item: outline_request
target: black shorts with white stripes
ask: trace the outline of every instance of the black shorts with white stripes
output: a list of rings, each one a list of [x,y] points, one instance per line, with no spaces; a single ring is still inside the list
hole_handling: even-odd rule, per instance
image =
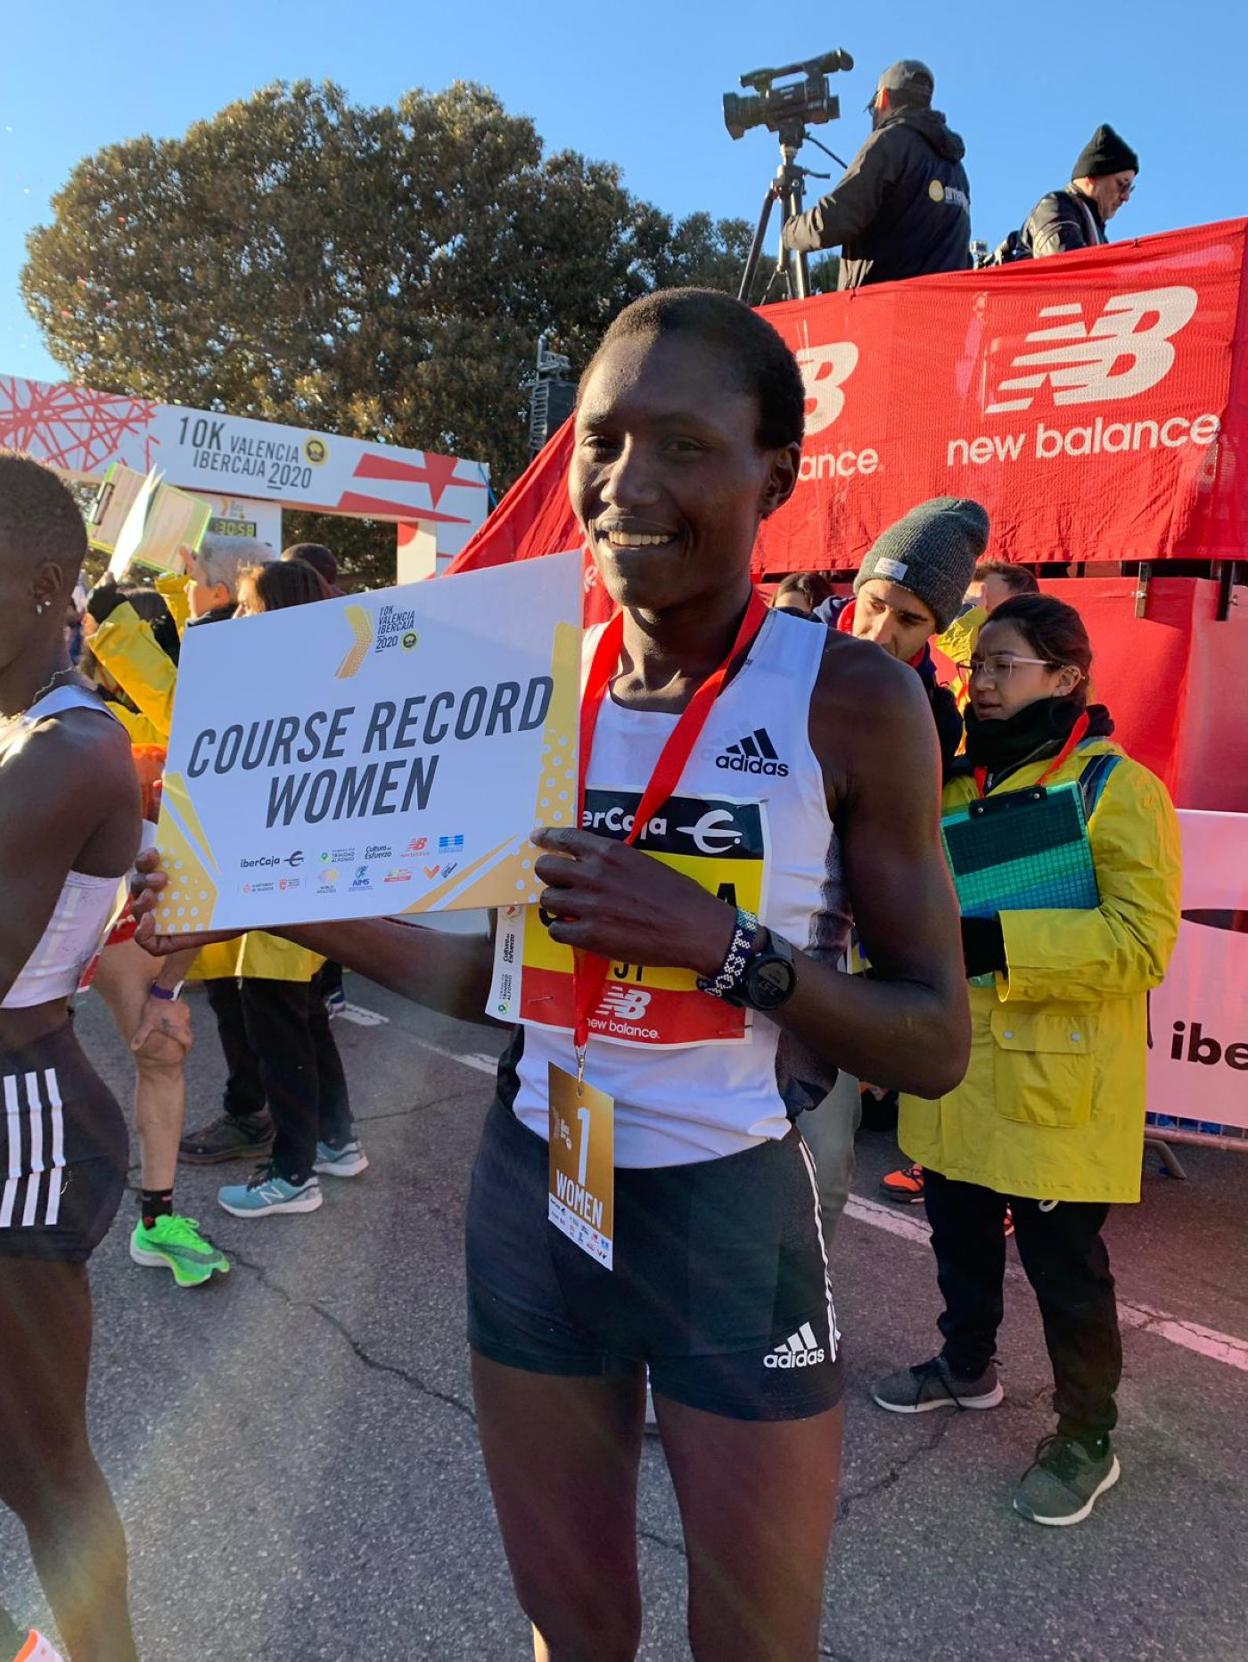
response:
[[[124,1119],[115,1099],[90,1066],[69,1024],[20,1049],[0,1050],[0,1255],[84,1263],[110,1227],[124,1190],[128,1159],[128,1138]]]
[[[468,1317],[470,1345],[485,1358],[527,1371],[572,1377],[619,1374],[648,1363],[653,1391],[690,1406],[740,1420],[806,1419],[832,1408],[842,1399],[842,1369],[811,1159],[795,1127],[785,1138],[722,1158],[663,1168],[616,1168],[614,1268],[606,1271],[547,1221],[547,1145],[497,1099],[489,1111],[473,1173],[467,1220]]]

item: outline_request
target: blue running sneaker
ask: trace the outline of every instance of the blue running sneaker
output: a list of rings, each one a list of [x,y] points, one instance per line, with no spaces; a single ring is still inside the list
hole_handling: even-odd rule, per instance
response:
[[[339,1149],[325,1142],[318,1141],[313,1171],[320,1174],[343,1178],[355,1177],[365,1171],[370,1163],[358,1139],[352,1138]]]
[[[295,1185],[282,1178],[271,1165],[259,1167],[246,1185],[226,1185],[218,1190],[218,1201],[223,1209],[237,1217],[252,1218],[273,1214],[310,1212],[320,1208],[323,1203],[323,1197],[317,1177],[313,1174],[302,1185]]]

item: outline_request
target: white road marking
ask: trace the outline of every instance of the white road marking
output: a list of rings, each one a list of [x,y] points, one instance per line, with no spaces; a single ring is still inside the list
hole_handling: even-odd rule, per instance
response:
[[[1123,1325],[1139,1328],[1176,1345],[1248,1373],[1248,1341],[1207,1328],[1202,1325],[1119,1300],[1118,1307],[1120,1319]]]
[[[1126,1301],[1120,1296],[1118,1300],[1120,1324],[1147,1332],[1175,1345],[1248,1373],[1248,1340],[1214,1330],[1193,1322]],[[911,1216],[892,1203],[878,1203],[850,1194],[845,1205],[845,1215],[916,1243],[926,1243],[930,1237],[930,1228],[921,1216]],[[1006,1273],[1015,1279],[1026,1280],[1022,1267],[1008,1265]]]
[[[1248,1341],[1120,1298],[1117,1306],[1121,1323],[1218,1362],[1248,1373]],[[846,1216],[917,1244],[927,1244],[931,1230],[922,1216],[915,1216],[893,1203],[879,1203],[851,1194],[845,1203]],[[464,1055],[418,1038],[420,1047],[492,1076],[497,1072],[497,1059],[481,1054]],[[1021,1277],[1022,1271],[1011,1266],[1007,1273]]]
[[[373,1027],[388,1024],[390,1017],[349,1002],[339,1010],[337,1018],[365,1027]]]
[[[930,1229],[923,1217],[921,1207],[904,1208],[895,1203],[877,1203],[850,1193],[845,1204],[845,1215],[906,1239],[926,1243],[930,1237]],[[911,1211],[918,1212],[917,1216],[910,1215]]]
[[[414,1038],[414,1042],[421,1048],[486,1074],[492,1078],[497,1075],[498,1059],[482,1053],[462,1054],[420,1038]]]

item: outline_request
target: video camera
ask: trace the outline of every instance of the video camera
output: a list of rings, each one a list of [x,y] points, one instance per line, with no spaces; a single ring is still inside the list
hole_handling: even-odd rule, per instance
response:
[[[831,73],[853,70],[854,62],[850,54],[838,49],[815,58],[776,68],[759,69],[740,76],[740,86],[753,89],[751,94],[723,94],[724,121],[734,141],[753,128],[761,125],[782,136],[799,131],[807,125],[821,124],[840,118],[839,99],[831,94],[828,77]],[[791,75],[803,78],[777,88],[772,83]]]

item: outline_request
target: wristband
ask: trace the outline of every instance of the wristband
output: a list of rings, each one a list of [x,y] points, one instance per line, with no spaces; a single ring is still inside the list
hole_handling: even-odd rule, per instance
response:
[[[721,999],[737,988],[740,984],[759,933],[759,920],[757,915],[737,907],[734,933],[719,971],[713,978],[699,977],[697,981],[698,990]]]
[[[184,980],[178,982],[173,989],[166,989],[160,986],[157,982],[153,982],[149,989],[149,996],[162,1001],[174,1001],[179,998],[185,984]]]

